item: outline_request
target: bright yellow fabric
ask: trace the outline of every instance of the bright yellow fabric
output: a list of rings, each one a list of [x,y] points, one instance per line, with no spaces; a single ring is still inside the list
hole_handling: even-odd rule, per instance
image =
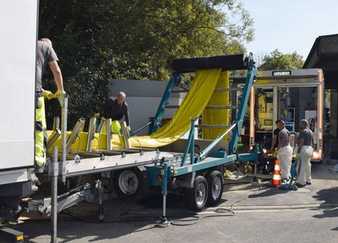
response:
[[[208,106],[229,106],[230,102],[230,98],[229,87],[230,89],[229,72],[224,70],[221,74],[219,79],[217,83],[216,89],[213,94],[209,101]],[[208,125],[222,125],[229,126],[230,122],[231,110],[225,108],[219,109],[215,109],[209,108],[211,109],[205,109],[202,114],[202,123]],[[222,128],[202,127],[202,137],[205,139],[214,139],[218,137],[222,133],[226,130],[226,128]],[[229,138],[225,137],[225,138],[226,141]]]
[[[212,70],[203,70],[197,71],[196,75],[192,83],[192,86],[184,100],[170,122],[162,127],[152,135],[148,136],[130,137],[129,142],[131,147],[159,147],[164,146],[171,143],[175,141],[185,134],[189,129],[191,124],[191,120],[199,117],[205,108],[211,97],[215,88],[221,73],[221,69],[216,69]]]
[[[215,69],[213,70],[201,70],[196,72],[196,75],[192,83],[192,86],[179,108],[172,119],[162,127],[160,128],[154,133],[149,136],[137,136],[129,138],[129,144],[131,148],[145,147],[154,148],[164,146],[175,141],[184,135],[189,129],[191,124],[191,120],[199,117],[202,113],[212,96],[221,74],[221,69]],[[82,132],[78,138],[71,147],[71,152],[75,153],[78,152],[84,152],[85,150],[87,138],[87,133]],[[92,144],[92,151],[106,149],[106,135],[104,131],[100,134],[95,134]],[[119,149],[123,148],[120,136],[116,134],[112,134],[112,149]],[[57,141],[57,145],[60,146],[60,141]]]
[[[120,134],[121,132],[121,125],[119,121],[117,120],[113,120],[111,124],[111,132],[115,134]]]
[[[35,162],[38,167],[41,167],[45,165],[46,161],[46,154],[44,142],[44,135],[46,128],[45,107],[44,97],[39,97],[37,101],[37,107],[35,111],[35,122],[39,123],[40,125],[36,127],[35,132]]]

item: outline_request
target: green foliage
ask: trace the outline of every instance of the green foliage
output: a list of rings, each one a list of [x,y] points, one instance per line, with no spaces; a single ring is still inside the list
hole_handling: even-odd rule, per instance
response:
[[[268,70],[277,69],[281,70],[286,69],[299,69],[303,67],[304,62],[303,57],[298,54],[294,52],[290,54],[284,54],[279,51],[277,49],[273,51],[268,55],[264,56],[263,60],[263,64],[258,68],[261,70]]]
[[[252,20],[238,0],[93,0],[60,0],[56,1],[40,0],[40,26],[39,33],[40,37],[49,37],[53,42],[54,47],[59,57],[65,79],[65,87],[71,98],[70,103],[70,116],[73,120],[81,116],[88,116],[99,110],[108,90],[108,80],[115,79],[155,79],[162,80],[168,78],[169,69],[168,64],[172,59],[182,57],[191,57],[239,53],[244,51],[243,43],[251,40],[253,35]]]

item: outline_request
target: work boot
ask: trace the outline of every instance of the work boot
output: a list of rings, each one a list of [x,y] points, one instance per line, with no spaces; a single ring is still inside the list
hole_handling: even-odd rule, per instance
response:
[[[296,183],[296,185],[298,188],[302,188],[306,186],[305,185],[298,183]]]

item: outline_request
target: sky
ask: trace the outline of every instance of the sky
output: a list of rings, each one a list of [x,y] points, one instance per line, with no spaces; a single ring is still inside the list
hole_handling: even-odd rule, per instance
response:
[[[275,49],[285,52],[296,52],[306,58],[316,38],[321,35],[334,34],[338,34],[338,0],[240,0],[243,4],[244,8],[249,11],[254,20],[255,37],[253,41],[247,44],[247,50],[253,52],[256,57],[261,57]]]

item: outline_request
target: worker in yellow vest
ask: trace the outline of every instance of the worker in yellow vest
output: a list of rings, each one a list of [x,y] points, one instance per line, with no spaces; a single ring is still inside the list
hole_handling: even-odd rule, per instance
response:
[[[110,97],[107,101],[104,108],[104,117],[112,120],[112,128],[111,126],[112,133],[121,135],[121,128],[120,121],[125,121],[126,125],[129,129],[130,131],[130,126],[129,115],[128,106],[126,102],[126,96],[125,92],[119,91],[116,97],[117,98]]]
[[[35,124],[35,163],[38,167],[42,167],[45,165],[46,161],[45,134],[46,126],[45,107],[44,98],[50,99],[55,98],[62,98],[65,94],[63,84],[63,79],[61,70],[58,64],[59,60],[53,48],[51,40],[45,38],[38,40],[37,44],[36,57],[36,101]],[[57,90],[55,94],[49,91],[42,88],[42,80],[43,76],[49,68],[52,73],[53,77]]]

